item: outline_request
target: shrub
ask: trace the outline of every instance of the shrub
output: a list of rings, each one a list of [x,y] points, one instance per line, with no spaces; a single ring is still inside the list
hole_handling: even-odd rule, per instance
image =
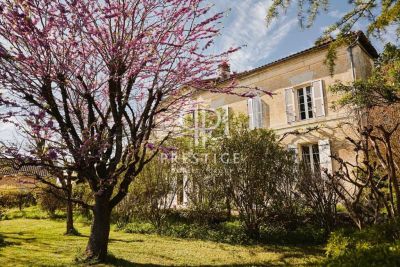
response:
[[[55,212],[58,210],[64,209],[65,205],[65,201],[61,199],[57,196],[61,196],[64,194],[61,191],[50,187],[46,187],[39,192],[37,194],[38,203],[42,210],[46,211],[50,216],[50,217],[54,217],[55,216]]]
[[[144,167],[143,171],[137,176],[132,186],[131,191],[128,195],[125,200],[120,203],[117,207],[114,216],[116,217],[117,221],[126,223],[133,219],[143,219],[148,221],[154,225],[154,227],[161,231],[164,225],[167,214],[172,205],[174,196],[176,195],[176,181],[178,173],[172,162],[159,157],[154,159]]]
[[[332,233],[326,246],[326,254],[327,256],[326,265],[331,266],[400,266],[400,247],[399,232],[400,234],[399,222],[390,222],[383,224],[373,226],[360,231],[348,230],[339,230]]]
[[[258,238],[260,235],[260,227],[268,222],[272,214],[277,215],[282,218],[294,218],[298,209],[298,199],[295,194],[296,176],[297,176],[294,159],[292,153],[281,147],[274,134],[271,130],[258,129],[250,131],[246,129],[238,129],[233,131],[229,138],[224,138],[221,145],[220,154],[232,155],[240,153],[240,159],[237,161],[222,162],[219,164],[220,172],[219,178],[225,189],[227,196],[232,199],[239,213],[239,216],[249,235],[253,238]]]
[[[182,210],[178,212],[176,211],[170,210],[168,216],[168,220],[177,221],[183,221],[191,223],[213,225],[218,224],[224,222],[228,220],[227,213],[223,211],[219,210],[214,210],[198,209],[191,206],[191,208],[186,210]]]
[[[74,185],[73,190],[73,198],[82,200],[86,203],[92,204],[91,203],[90,199],[93,199],[93,192],[92,194],[90,187],[86,184],[78,183]],[[92,213],[90,209],[81,205],[76,205],[75,208],[75,216],[76,214],[80,215],[78,218],[80,221],[85,223],[90,222],[91,224],[92,218]]]
[[[6,210],[3,215],[2,219],[5,220],[10,220],[22,218],[27,219],[48,219],[49,215],[38,207],[39,206],[32,206],[22,209],[24,210],[20,210],[17,208],[11,208]],[[61,214],[56,214],[61,217],[63,215]]]
[[[157,233],[157,229],[151,223],[137,222],[133,222],[126,224],[122,224],[118,223],[117,225],[117,229],[122,230],[127,233],[144,234],[152,234]]]
[[[337,216],[337,211],[338,197],[333,187],[325,175],[321,175],[321,170],[313,171],[307,164],[303,163],[300,166],[298,189],[305,201],[305,205],[311,210],[314,220],[318,223],[320,227],[324,228],[327,236],[336,226]]]
[[[18,207],[20,210],[21,208],[31,206],[36,204],[36,200],[33,192],[31,191],[24,191],[16,189],[0,189],[0,206],[4,208],[13,208]]]
[[[220,179],[216,179],[220,173],[221,170],[216,163],[211,160],[201,160],[198,162],[184,165],[190,179],[190,190],[186,190],[189,201],[190,216],[194,218],[196,222],[201,223],[212,224],[220,222],[230,216],[230,200],[229,195],[225,192],[224,184],[221,183]]]
[[[311,224],[300,224],[297,228],[291,229],[286,228],[281,226],[266,226],[261,228],[261,238],[260,242],[267,244],[304,245],[308,245],[323,244],[326,240],[326,236],[323,229]]]

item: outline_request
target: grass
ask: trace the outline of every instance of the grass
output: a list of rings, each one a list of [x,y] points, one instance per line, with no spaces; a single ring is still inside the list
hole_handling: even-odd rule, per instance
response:
[[[130,234],[121,232],[111,231],[109,249],[112,256],[109,264],[97,266],[291,266],[317,265],[323,258],[323,251],[317,247],[260,246],[247,246],[231,245],[213,242],[172,238],[153,235]],[[75,266],[74,258],[82,252],[88,239],[89,227],[85,224],[77,223],[77,228],[82,236],[63,236],[65,224],[62,220],[15,218],[7,220],[0,221],[0,235],[4,238],[4,242],[0,246],[0,266]]]

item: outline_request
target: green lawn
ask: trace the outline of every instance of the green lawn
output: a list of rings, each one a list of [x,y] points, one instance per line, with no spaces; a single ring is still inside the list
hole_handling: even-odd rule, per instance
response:
[[[112,231],[109,250],[115,258],[111,264],[98,266],[234,266],[296,266],[315,265],[323,258],[323,250],[316,248],[307,248],[276,246],[239,246],[203,241],[172,238],[153,235],[146,235],[130,234]],[[29,219],[19,218],[10,220],[0,221],[0,234],[5,238],[5,243],[0,248],[0,266],[74,266],[74,257],[82,252],[86,244],[89,231],[89,227],[79,223],[76,225],[82,236],[77,237],[63,236],[64,222],[45,219]]]

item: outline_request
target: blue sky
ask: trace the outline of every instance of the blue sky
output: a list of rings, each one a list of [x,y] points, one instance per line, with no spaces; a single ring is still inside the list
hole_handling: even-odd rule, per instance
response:
[[[230,60],[232,71],[241,71],[251,69],[288,55],[308,48],[312,46],[317,38],[321,35],[324,29],[336,21],[351,8],[347,0],[332,0],[330,8],[328,13],[321,13],[312,28],[301,30],[297,19],[296,4],[287,13],[282,15],[268,28],[265,21],[266,12],[272,1],[273,0],[210,0],[215,6],[215,10],[222,11],[227,11],[222,24],[223,26],[222,35],[218,40],[215,47],[216,51],[222,51],[232,47],[245,46],[238,52],[231,56]],[[394,28],[391,28],[385,36],[385,41],[396,42],[394,32]],[[365,30],[368,23],[364,21],[356,24],[354,30]],[[370,39],[377,49],[381,50],[383,46],[383,42],[375,39]]]

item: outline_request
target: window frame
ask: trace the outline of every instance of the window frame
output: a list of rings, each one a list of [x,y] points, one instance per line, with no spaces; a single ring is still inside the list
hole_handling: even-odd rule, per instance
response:
[[[310,143],[308,144],[302,144],[300,148],[301,148],[301,157],[302,161],[306,163],[310,168],[312,172],[315,172],[317,166],[319,170],[321,167],[321,154],[318,143]],[[307,157],[308,157],[306,161],[305,156],[305,149],[307,149]],[[318,155],[318,159],[316,163],[314,157],[314,156],[317,155]],[[314,148],[316,148],[318,153],[319,154],[314,153]]]
[[[314,110],[314,95],[313,88],[312,84],[307,84],[300,87],[295,88],[296,93],[295,98],[296,96],[296,104],[298,116],[298,121],[303,121],[316,118],[315,117]],[[303,101],[301,104],[301,97],[300,92],[302,93]],[[301,108],[302,104],[304,105],[304,112]],[[302,118],[302,113],[304,113],[306,118]],[[310,100],[308,102],[308,98],[309,96]]]

